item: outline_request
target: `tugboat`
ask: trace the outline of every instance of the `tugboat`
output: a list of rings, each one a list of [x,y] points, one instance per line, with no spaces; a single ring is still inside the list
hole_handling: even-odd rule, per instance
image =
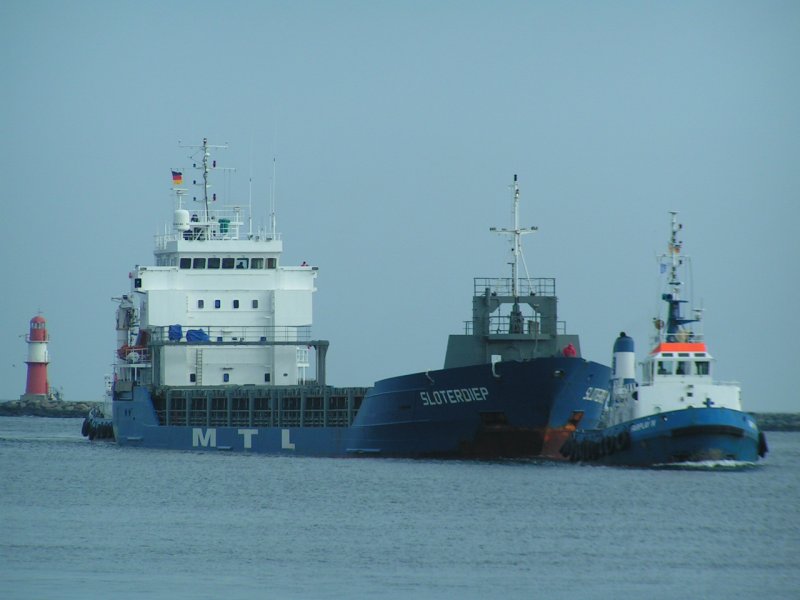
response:
[[[113,430],[113,425],[111,417],[112,411],[112,380],[110,376],[106,374],[105,379],[104,393],[102,407],[98,406],[92,407],[83,422],[81,431],[82,435],[92,441],[97,439],[102,440],[113,440],[114,435]]]
[[[602,419],[604,427],[597,429],[580,428],[573,433],[560,450],[562,456],[574,461],[612,465],[651,467],[711,463],[753,463],[767,454],[766,436],[759,430],[753,417],[742,410],[740,386],[734,383],[714,382],[712,370],[714,360],[707,348],[703,335],[689,326],[700,321],[701,311],[696,309],[692,318],[684,316],[681,308],[688,302],[681,298],[682,283],[678,271],[688,266],[688,258],[682,255],[678,234],[682,227],[677,221],[677,212],[671,212],[671,231],[667,253],[659,257],[662,273],[668,272],[668,290],[661,296],[666,305],[666,322],[660,316],[653,319],[656,330],[653,349],[642,364],[642,382],[635,380],[635,355],[633,339],[622,332],[614,343],[610,397]]]
[[[254,233],[244,205],[222,206],[222,199],[211,193],[211,177],[217,169],[210,152],[218,148],[205,140],[193,150],[199,195],[192,199],[183,183],[183,168],[172,171],[175,205],[171,231],[156,236],[154,266],[137,265],[129,275],[131,291],[117,299],[117,346],[112,395],[113,430],[117,445],[186,450],[224,450],[289,455],[499,458],[557,456],[559,447],[577,424],[596,426],[607,396],[608,367],[581,358],[578,336],[566,334],[564,323],[557,320],[554,279],[521,279],[518,275],[521,235],[529,231],[518,224],[519,187],[514,183],[515,227],[495,231],[512,236],[514,256],[512,279],[476,279],[472,319],[463,335],[451,336],[444,369],[384,379],[371,388],[327,386],[325,360],[330,342],[311,338],[312,297],[319,268],[310,265],[288,266],[280,263],[283,246],[272,209],[269,228]],[[510,313],[503,315],[500,307],[511,305]]]

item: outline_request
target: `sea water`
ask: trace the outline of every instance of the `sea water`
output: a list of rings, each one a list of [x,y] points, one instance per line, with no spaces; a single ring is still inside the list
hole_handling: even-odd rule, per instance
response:
[[[649,598],[800,598],[800,433],[768,433],[771,454],[758,466],[658,471],[524,461],[501,462],[365,459],[320,459],[121,448],[107,442],[90,442],[80,436],[81,419],[0,418],[0,597],[8,599],[137,598]]]

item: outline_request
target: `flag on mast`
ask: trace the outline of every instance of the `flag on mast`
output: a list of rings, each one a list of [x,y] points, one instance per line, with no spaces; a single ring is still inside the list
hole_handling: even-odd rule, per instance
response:
[[[178,186],[182,185],[183,182],[182,173],[180,172],[172,170],[172,177],[173,185]]]

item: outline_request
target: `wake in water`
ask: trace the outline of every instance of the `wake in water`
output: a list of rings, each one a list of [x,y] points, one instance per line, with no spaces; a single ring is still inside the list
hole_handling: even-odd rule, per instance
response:
[[[756,468],[760,466],[758,463],[745,461],[727,460],[706,460],[702,461],[690,461],[675,463],[656,464],[651,468],[665,470],[669,469],[676,470],[747,470]]]

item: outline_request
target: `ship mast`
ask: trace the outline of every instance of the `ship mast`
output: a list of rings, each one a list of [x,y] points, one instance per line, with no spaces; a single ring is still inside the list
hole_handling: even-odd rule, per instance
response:
[[[511,236],[513,260],[511,264],[512,272],[512,295],[514,298],[514,302],[511,313],[511,320],[509,329],[509,333],[523,333],[524,321],[518,302],[519,296],[519,263],[522,252],[521,243],[521,236],[536,231],[538,227],[533,227],[521,228],[519,224],[519,202],[520,194],[517,174],[514,174],[513,185],[513,217],[514,219],[513,228],[501,228],[491,227],[490,231]]]
[[[683,329],[683,325],[690,323],[697,322],[699,318],[684,318],[680,306],[688,301],[680,299],[681,286],[683,285],[678,276],[678,268],[684,264],[685,257],[680,256],[682,242],[677,239],[678,233],[683,227],[677,221],[677,211],[670,211],[671,217],[671,230],[668,248],[669,266],[669,282],[670,292],[662,294],[662,299],[668,303],[668,309],[666,331],[668,342],[689,341],[693,334]]]
[[[193,148],[202,150],[203,155],[202,160],[202,166],[198,167],[196,163],[192,166],[202,170],[203,176],[203,198],[205,214],[204,215],[204,222],[208,222],[210,214],[209,195],[209,190],[211,186],[209,179],[210,170],[216,167],[216,161],[210,161],[210,151],[212,148],[217,149],[226,149],[228,145],[214,145],[208,144],[208,140],[204,137],[201,146],[194,145],[180,146],[187,148]],[[212,194],[211,201],[216,200],[215,194]]]
[[[677,221],[677,211],[670,211],[671,217],[671,231],[669,245],[668,247],[670,260],[670,273],[669,284],[672,289],[672,299],[679,302],[679,296],[681,283],[678,279],[677,270],[681,261],[678,257],[680,253],[681,243],[677,239],[677,233],[683,227]]]

